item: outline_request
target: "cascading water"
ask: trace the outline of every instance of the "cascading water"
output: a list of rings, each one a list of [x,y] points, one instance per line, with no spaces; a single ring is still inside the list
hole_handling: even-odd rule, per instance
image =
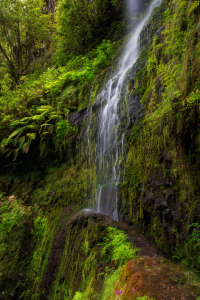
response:
[[[120,126],[120,104],[122,96],[126,100],[126,94],[122,95],[122,91],[124,91],[124,82],[127,72],[135,63],[139,54],[139,36],[145,24],[150,17],[153,9],[161,4],[162,0],[154,0],[150,5],[148,10],[144,18],[134,30],[129,40],[120,63],[119,71],[108,81],[104,90],[100,93],[98,97],[104,105],[101,111],[99,126],[97,135],[95,153],[95,162],[97,178],[97,193],[95,201],[94,210],[96,212],[100,212],[109,216],[118,222],[118,197],[117,186],[119,182],[119,168],[120,160],[122,157],[124,149],[124,133]]]

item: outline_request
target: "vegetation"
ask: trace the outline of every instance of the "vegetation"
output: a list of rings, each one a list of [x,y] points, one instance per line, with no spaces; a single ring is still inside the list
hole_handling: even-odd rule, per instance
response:
[[[114,0],[110,1],[106,0],[101,1],[99,0],[91,1],[87,2],[79,0],[77,1],[72,0],[68,1],[66,0],[64,1],[59,1],[58,3],[56,19],[58,25],[58,29],[57,33],[59,38],[58,40],[56,36],[58,50],[58,54],[57,52],[59,62],[65,62],[68,57],[74,55],[86,53],[92,51],[95,46],[99,44],[106,37],[107,29],[111,27],[112,31],[116,30],[119,26],[120,20],[120,9],[122,5],[122,0]],[[115,33],[115,39],[116,37],[118,33]],[[112,18],[109,16],[112,15]]]
[[[125,264],[137,256],[139,249],[133,248],[124,232],[100,223],[93,218],[78,212],[83,208],[89,207],[96,196],[96,188],[98,184],[96,158],[96,136],[100,107],[104,106],[107,99],[97,98],[101,89],[119,65],[121,54],[128,38],[125,34],[142,16],[141,8],[145,8],[146,1],[133,9],[134,15],[125,18],[126,6],[122,0],[57,0],[55,12],[47,13],[46,7],[50,1],[36,0],[2,0],[0,4],[0,215],[0,289],[7,300],[11,297],[24,300],[42,299],[46,295],[54,300],[64,299],[69,300],[116,299],[115,288],[118,284]],[[175,262],[183,262],[188,270],[183,277],[173,279],[180,285],[190,284],[199,288],[198,278],[194,274],[200,270],[200,220],[199,216],[200,204],[199,116],[200,92],[199,63],[200,56],[199,27],[199,1],[164,0],[160,8],[156,8],[148,26],[142,33],[140,43],[140,53],[137,63],[127,73],[119,105],[120,127],[126,128],[125,143],[125,155],[119,157],[120,172],[118,189],[119,195],[118,207],[120,214],[125,216],[133,226],[148,237]],[[138,99],[146,111],[142,118],[135,116],[136,122],[130,123],[130,104]],[[135,299],[151,299],[146,296],[140,297],[136,294]],[[90,144],[85,137],[90,135]]]
[[[104,242],[103,244],[104,246],[101,252],[103,256],[107,259],[108,262],[113,261],[113,260],[118,261],[122,264],[123,264],[132,259],[136,257],[140,249],[135,248],[133,249],[128,241],[126,235],[122,232],[114,228],[110,227],[108,229],[108,233],[107,237],[104,238]]]
[[[25,1],[15,1],[11,0],[7,1],[2,0],[0,6],[0,59],[2,71],[1,72],[1,88],[6,79],[7,70],[13,85],[18,84],[22,77],[36,69],[37,64],[34,63],[34,52],[42,48],[45,42],[46,48],[50,41],[49,37],[50,23],[50,15],[42,14],[42,9],[45,4],[43,0]]]

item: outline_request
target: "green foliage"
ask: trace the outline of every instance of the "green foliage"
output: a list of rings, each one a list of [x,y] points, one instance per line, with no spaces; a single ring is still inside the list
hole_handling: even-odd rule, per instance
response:
[[[33,57],[33,51],[41,49],[43,45],[48,43],[49,35],[48,35],[50,20],[50,15],[42,14],[42,9],[45,4],[43,0],[25,0],[27,1],[2,0],[0,4],[0,60],[7,69],[13,82],[18,83],[21,78],[32,70],[35,63]]]
[[[181,90],[179,85],[178,83],[178,79],[180,68],[180,66],[168,64],[164,65],[162,65],[161,62],[157,68],[158,75],[160,75],[162,79],[163,84],[169,88],[175,83],[179,89],[180,90]]]
[[[187,256],[184,262],[188,267],[191,267],[197,270],[200,270],[200,252],[199,254],[200,248],[200,224],[196,223],[192,223],[188,228],[188,229],[192,229],[192,233],[190,234],[189,239],[185,246]]]
[[[140,249],[136,248],[132,248],[131,244],[127,241],[127,237],[126,234],[112,227],[108,227],[108,233],[107,237],[104,238],[104,242],[103,244],[104,246],[101,252],[104,257],[106,257],[108,262],[114,260],[118,261],[122,264],[136,257]]]
[[[100,299],[103,300],[107,300],[111,299],[111,296],[113,292],[113,289],[116,285],[119,279],[120,273],[122,269],[122,266],[121,266],[117,268],[117,270],[109,272],[105,277],[104,282],[103,291]]]
[[[2,220],[1,218],[0,229],[1,233],[0,242],[2,242],[9,234],[14,226],[16,226],[25,213],[20,206],[16,203],[14,203],[11,210],[10,211],[9,206],[5,205],[4,204],[1,208]]]
[[[83,293],[79,292],[76,292],[72,300],[83,300],[84,298],[84,297]]]
[[[83,56],[81,55],[68,61],[64,67],[60,67],[55,73],[56,77],[58,77],[53,80],[49,81],[46,85],[47,89],[49,90],[51,95],[58,93],[66,86],[72,83],[76,86],[80,84],[83,84],[88,81],[92,81],[97,74],[107,67],[110,60],[114,52],[114,47],[115,43],[113,43],[109,40],[103,40],[103,42],[95,49],[89,52],[88,56]]]
[[[199,105],[200,97],[200,93],[199,89],[197,89],[191,93],[188,97],[184,98],[182,102],[182,106],[181,110],[183,111],[191,109],[197,107]]]
[[[34,250],[31,256],[26,276],[27,282],[27,288],[25,292],[26,296],[25,299],[37,299],[40,284],[43,277],[44,272],[46,268],[49,257],[53,243],[55,234],[56,226],[60,217],[61,209],[55,207],[47,213],[39,212],[37,217],[34,221],[34,229],[33,227],[32,232],[34,239]],[[22,295],[23,300],[25,295]]]
[[[59,139],[62,140],[66,137],[68,133],[70,128],[69,126],[69,122],[67,121],[60,120],[56,125],[56,134]]]
[[[3,139],[0,146],[1,148],[1,152],[7,154],[7,157],[14,153],[14,160],[17,157],[20,150],[24,153],[28,153],[30,146],[31,142],[36,139],[38,134],[40,141],[39,147],[40,151],[40,156],[42,155],[45,149],[46,143],[48,142],[49,138],[53,133],[56,124],[56,134],[60,141],[68,134],[70,127],[68,120],[62,121],[62,113],[55,111],[52,106],[41,106],[37,108],[36,114],[32,115],[33,116],[23,118],[19,120],[13,121],[10,125],[12,132],[8,137]],[[55,147],[57,147],[57,142],[58,141],[54,140]],[[65,109],[65,118],[68,113]]]
[[[91,49],[100,43],[102,39],[106,37],[107,31],[112,22],[116,21],[117,17],[117,12],[121,6],[121,0],[107,1],[109,0],[101,0],[87,1],[87,2],[80,0],[59,0],[57,7],[56,20],[58,25],[57,27],[56,40],[55,42],[57,46],[57,52],[56,54],[58,61],[63,62],[70,56],[84,53]],[[109,16],[112,15],[112,18]],[[58,34],[59,38],[57,38]]]
[[[15,160],[20,153],[28,153],[31,145],[35,145],[38,154],[42,156],[45,151],[48,153],[48,147],[52,148],[52,144],[55,150],[60,149],[66,144],[66,138],[70,130],[75,133],[76,127],[74,131],[69,124],[68,120],[69,108],[71,107],[72,100],[69,94],[72,90],[83,90],[88,81],[92,81],[98,73],[107,67],[114,52],[114,43],[104,40],[97,48],[92,50],[87,56],[78,56],[67,63],[65,67],[54,68],[50,68],[38,76],[37,73],[24,77],[24,83],[12,91],[6,88],[6,83],[0,99],[0,149],[6,158],[13,154]],[[69,92],[58,97],[66,86]],[[77,95],[74,97],[82,97]]]
[[[34,220],[34,235],[36,240],[39,241],[42,239],[46,232],[48,226],[48,222],[47,218],[39,216]]]
[[[195,0],[189,1],[189,4],[188,1],[183,0],[180,2],[179,9],[184,6],[188,5],[188,16],[191,15],[192,12],[199,7],[200,3],[200,2],[199,0]]]
[[[1,284],[4,283],[7,287],[7,284],[11,286],[14,281],[18,278],[19,261],[19,257],[22,255],[20,251],[22,245],[25,238],[25,232],[30,218],[31,212],[31,208],[23,206],[22,202],[10,198],[10,200],[1,201],[0,210],[0,263],[0,280]]]

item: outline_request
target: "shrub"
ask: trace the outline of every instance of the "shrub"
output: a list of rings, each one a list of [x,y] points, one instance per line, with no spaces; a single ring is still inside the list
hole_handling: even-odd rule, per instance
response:
[[[104,243],[101,245],[105,245],[104,246],[101,252],[104,257],[107,257],[107,261],[109,262],[115,260],[119,261],[120,264],[126,263],[128,261],[136,257],[140,249],[136,248],[133,248],[131,244],[127,241],[127,237],[125,233],[114,228],[110,227],[108,227],[108,233],[107,237],[104,238]]]

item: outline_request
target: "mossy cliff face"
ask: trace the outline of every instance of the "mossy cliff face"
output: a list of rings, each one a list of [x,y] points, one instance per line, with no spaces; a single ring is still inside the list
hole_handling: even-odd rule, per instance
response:
[[[199,142],[198,118],[199,114],[198,95],[198,67],[194,67],[193,61],[198,65],[199,56],[198,31],[198,10],[194,11],[193,15],[188,18],[186,6],[179,6],[177,2],[167,0],[162,2],[161,6],[155,9],[151,18],[140,35],[140,55],[136,64],[128,71],[119,103],[119,113],[121,117],[120,132],[126,131],[125,140],[125,151],[123,157],[120,157],[120,183],[118,189],[120,197],[118,210],[121,218],[127,220],[153,240],[169,257],[175,257],[179,258],[192,255],[190,251],[184,247],[185,243],[189,234],[188,226],[192,223],[199,222],[199,164],[198,160]],[[98,171],[94,165],[95,147],[100,118],[106,99],[95,100],[109,78],[111,77],[118,64],[116,59],[115,68],[107,70],[99,90],[94,88],[85,123],[90,128],[89,133],[87,126],[85,140],[89,140],[88,150],[89,164],[93,171],[93,181],[88,177],[90,183],[89,190],[91,200],[97,199],[96,188],[98,181],[94,176]]]
[[[121,214],[126,216],[138,228],[153,240],[170,257],[178,255],[180,257],[185,255],[184,245],[188,234],[188,225],[199,221],[199,160],[198,156],[199,146],[199,132],[198,127],[199,105],[194,95],[199,93],[197,88],[199,84],[196,74],[198,68],[194,67],[194,62],[199,60],[199,44],[197,39],[198,31],[197,23],[198,21],[197,10],[191,18],[187,18],[187,7],[181,8],[170,1],[164,1],[161,6],[156,12],[141,34],[140,50],[141,54],[134,69],[135,77],[130,81],[128,98],[130,110],[135,104],[135,116],[130,116],[132,122],[126,133],[126,152],[121,173],[121,183],[119,188],[121,195],[121,204],[120,208]],[[138,123],[137,103],[141,103],[145,111],[144,117]]]
[[[0,208],[0,216],[4,215],[1,225],[2,236],[0,240],[1,252],[0,299],[5,300],[19,299],[26,300],[42,300],[51,299],[84,300],[101,299],[105,300],[116,299],[137,299],[144,296],[148,299],[168,299],[180,299],[184,296],[189,300],[196,299],[197,289],[194,277],[186,276],[182,267],[175,265],[161,256],[155,255],[159,252],[155,246],[151,245],[147,254],[146,248],[150,243],[145,237],[133,230],[124,223],[117,223],[107,216],[100,214],[95,214],[91,211],[76,212],[78,207],[67,207],[61,208],[55,207],[51,210],[44,211],[35,206],[35,208],[24,206],[22,202],[13,197],[3,199]],[[134,248],[127,240],[127,236],[135,243],[141,246],[142,250]],[[138,251],[141,256],[136,258]],[[126,234],[121,230],[125,229]]]

